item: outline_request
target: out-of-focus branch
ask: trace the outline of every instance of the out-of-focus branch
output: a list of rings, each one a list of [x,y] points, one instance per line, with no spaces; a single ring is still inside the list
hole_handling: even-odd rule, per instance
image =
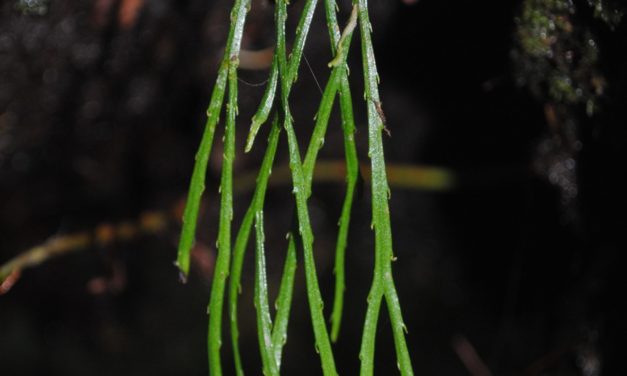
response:
[[[439,191],[449,191],[457,185],[455,174],[448,169],[430,166],[395,164],[389,163],[386,168],[391,188]],[[313,179],[317,183],[343,183],[346,177],[346,171],[345,160],[321,160],[316,162]],[[279,186],[289,183],[291,178],[289,166],[285,164],[274,168],[269,182],[269,186]],[[234,187],[235,193],[244,193],[251,190],[255,183],[256,171],[242,174],[236,179],[237,183]],[[366,184],[370,183],[371,170],[369,164],[361,163],[360,170]]]
[[[451,344],[452,348],[458,356],[460,360],[464,365],[469,374],[473,376],[492,376],[492,372],[490,370],[481,358],[474,347],[466,337],[462,335],[458,335],[452,339]]]
[[[55,235],[43,243],[27,250],[0,266],[0,295],[7,293],[15,283],[24,269],[37,266],[54,257],[87,249],[95,245],[100,246],[106,246],[116,241],[128,241],[140,235],[150,233],[158,233],[164,230],[170,222],[178,221],[180,217],[180,211],[174,210],[170,212],[151,211],[142,213],[137,222],[126,221],[115,224],[106,223],[99,225],[91,231],[86,231],[62,235]],[[388,164],[387,169],[389,184],[394,188],[446,191],[455,187],[455,181],[454,174],[448,170],[434,167],[411,165],[398,165]],[[344,160],[317,161],[314,174],[314,182],[343,183],[346,175]],[[250,191],[255,187],[257,171],[251,171],[240,175],[235,181],[234,190],[236,194],[242,194]],[[288,164],[275,168],[269,182],[270,186],[280,186],[292,182]],[[370,166],[363,163],[360,167],[366,184],[370,182]]]
[[[165,214],[160,212],[144,212],[136,223],[126,221],[116,224],[101,224],[92,231],[86,231],[62,235],[55,235],[43,243],[25,251],[6,263],[0,266],[0,295],[7,293],[19,277],[22,270],[39,265],[51,258],[85,249],[93,245],[106,246],[117,240],[127,241],[142,233],[156,233],[162,231],[167,225],[168,221]]]
[[[1,293],[6,293],[15,282],[20,271],[26,268],[36,266],[57,255],[79,250],[90,245],[91,236],[86,232],[79,233],[57,236],[52,237],[44,243],[34,247],[24,252],[0,267],[0,280],[3,280]],[[5,278],[12,276],[13,281],[5,285]]]

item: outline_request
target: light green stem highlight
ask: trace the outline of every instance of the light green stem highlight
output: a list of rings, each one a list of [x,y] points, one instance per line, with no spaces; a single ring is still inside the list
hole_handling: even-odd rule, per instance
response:
[[[230,60],[229,75],[229,99],[227,107],[227,118],[225,132],[221,182],[220,187],[221,199],[217,246],[218,250],[215,267],[208,310],[209,314],[208,339],[209,370],[211,375],[222,375],[220,352],[222,340],[222,322],[223,304],[226,281],[229,273],[231,252],[231,225],[233,214],[233,196],[232,187],[233,163],[235,156],[235,127],[237,112],[237,56]]]
[[[339,229],[336,243],[335,260],[335,286],[333,307],[331,317],[331,338],[334,342],[338,340],[342,316],[345,286],[345,257],[354,193],[359,175],[359,163],[354,138],[355,126],[352,103],[352,98],[348,78],[348,69],[346,65],[346,59],[352,35],[355,28],[358,15],[358,6],[355,2],[348,22],[341,36],[336,14],[337,5],[334,0],[325,0],[325,8],[331,44],[331,50],[336,56],[334,61],[338,59],[336,66],[341,63],[340,80],[340,106],[344,136],[347,187],[339,223]]]
[[[256,241],[255,264],[255,286],[254,291],[257,316],[258,337],[264,375],[269,376],[275,376],[279,374],[273,347],[272,334],[272,323],[268,301],[267,275],[265,257],[264,240],[263,211],[259,210],[255,214]]]
[[[216,81],[207,111],[207,119],[204,132],[197,153],[182,221],[183,223],[176,264],[181,272],[181,278],[184,282],[189,274],[190,260],[190,253],[194,240],[201,197],[204,192],[207,166],[212,147],[215,130],[221,111],[226,88],[227,78],[233,62],[237,60],[239,54],[245,21],[250,4],[250,0],[235,0],[231,13],[231,23],[227,39],[224,56],[220,65]]]
[[[375,233],[375,269],[372,286],[368,298],[368,304],[360,354],[362,376],[369,376],[373,374],[374,354],[376,335],[376,327],[382,299],[385,294],[391,319],[399,369],[402,375],[414,375],[404,335],[404,327],[400,306],[393,281],[391,264],[393,256],[392,239],[389,206],[388,208],[389,190],[386,174],[382,137],[384,122],[378,90],[378,77],[371,37],[372,28],[369,19],[367,5],[367,0],[358,0],[359,6],[359,20],[362,49],[362,58],[364,74],[365,98],[367,102],[368,116],[369,156],[371,160],[372,202],[372,223]]]
[[[315,340],[315,348],[319,352],[324,375],[337,375],[333,354],[323,314],[323,303],[318,283],[313,252],[313,235],[310,222],[307,204],[307,185],[303,173],[303,168],[296,136],[293,128],[288,99],[291,86],[295,79],[296,68],[288,72],[285,51],[286,0],[278,0],[276,4],[277,10],[277,50],[281,83],[281,100],[284,116],[284,126],[287,134],[290,159],[290,167],[292,171],[293,189],[296,199],[297,213],[299,225],[299,233],[303,242],[305,276],[311,317]],[[298,54],[302,53],[302,46],[298,46],[298,37],[292,55],[292,60],[301,58]],[[301,28],[297,33],[302,32]]]
[[[243,375],[240,353],[238,343],[239,332],[237,318],[238,296],[241,289],[240,285],[243,262],[255,214],[258,211],[263,210],[267,186],[275,156],[281,129],[278,124],[278,119],[276,116],[273,121],[267,147],[256,182],[255,191],[250,205],[242,221],[236,238],[233,255],[233,262],[231,266],[231,276],[229,288],[230,326],[236,373],[239,376]]]

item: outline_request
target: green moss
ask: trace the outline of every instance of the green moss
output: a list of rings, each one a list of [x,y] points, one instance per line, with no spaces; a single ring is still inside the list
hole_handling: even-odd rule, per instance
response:
[[[18,0],[15,5],[15,9],[24,15],[35,16],[37,15],[42,16],[47,14],[49,6],[48,4],[49,0]]]
[[[512,54],[516,70],[517,83],[529,88],[539,100],[568,105],[585,104],[590,114],[597,107],[596,103],[604,88],[603,80],[597,68],[599,55],[594,37],[587,26],[578,17],[578,11],[571,0],[525,0],[516,21],[516,42]],[[589,2],[600,2],[603,0],[589,0]]]
[[[572,81],[569,76],[561,75],[549,78],[549,93],[552,98],[559,102],[573,103],[577,102],[579,95],[580,91],[574,86]]]

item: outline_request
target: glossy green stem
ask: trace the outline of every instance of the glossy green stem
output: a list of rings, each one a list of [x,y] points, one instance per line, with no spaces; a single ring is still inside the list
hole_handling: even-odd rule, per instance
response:
[[[257,316],[258,337],[264,375],[269,376],[275,376],[279,374],[273,347],[272,334],[272,323],[268,300],[267,275],[265,257],[263,215],[263,210],[258,210],[255,214],[256,242],[255,263],[255,286],[254,291]]]
[[[238,327],[238,296],[241,290],[241,275],[244,258],[252,226],[256,212],[263,209],[268,182],[276,153],[281,128],[278,124],[278,117],[275,117],[272,123],[271,131],[268,139],[268,143],[256,182],[255,190],[250,204],[240,226],[236,239],[233,252],[233,261],[231,267],[231,277],[229,287],[229,297],[230,319],[231,339],[233,349],[236,373],[239,376],[243,375],[240,353],[238,343],[239,332]]]
[[[355,128],[352,100],[352,96],[348,79],[348,69],[347,67],[340,73],[340,106],[344,139],[344,144],[346,167],[346,176],[347,182],[346,191],[339,223],[339,229],[336,242],[335,261],[335,286],[333,307],[331,317],[331,339],[335,342],[338,338],[341,325],[345,286],[345,255],[355,190],[359,174],[359,162],[354,138]],[[354,27],[351,23],[356,21],[358,7],[354,6],[348,25],[344,30],[351,30],[342,41],[336,14],[337,5],[334,0],[325,0],[325,8],[331,44],[332,53],[336,54],[336,58],[343,56],[337,52],[337,46],[348,39],[347,46],[343,49],[344,65],[346,65],[346,58],[350,41]]]
[[[279,66],[279,72],[281,87],[281,100],[284,117],[284,126],[288,139],[290,166],[292,172],[293,190],[296,199],[297,213],[299,225],[299,232],[303,245],[305,276],[316,349],[319,353],[323,372],[324,375],[337,375],[334,358],[323,314],[323,303],[319,287],[313,253],[313,237],[307,204],[307,186],[303,172],[303,168],[296,136],[293,128],[288,99],[291,85],[295,78],[295,71],[288,71],[285,49],[285,24],[287,15],[285,0],[277,0],[276,4],[277,10],[277,50]],[[298,58],[296,44],[291,59]]]
[[[235,156],[235,128],[237,112],[237,57],[233,57],[229,69],[229,98],[227,106],[227,116],[224,141],[224,149],[220,189],[221,197],[219,223],[218,227],[217,254],[208,310],[209,314],[208,339],[209,371],[211,375],[222,375],[220,352],[222,341],[222,318],[225,288],[230,268],[231,246],[231,224],[233,216],[233,193],[232,189],[233,171],[233,163]]]
[[[273,58],[270,75],[261,102],[257,111],[253,117],[245,148],[245,152],[249,152],[252,148],[256,136],[260,128],[266,121],[272,108],[276,92],[278,77],[278,66],[276,57],[276,53]]]
[[[201,198],[205,188],[206,170],[213,143],[216,126],[219,120],[226,88],[227,80],[231,67],[239,55],[246,15],[250,6],[250,0],[235,0],[231,13],[231,23],[227,39],[224,56],[220,65],[216,81],[207,111],[207,119],[203,135],[196,156],[185,208],[182,220],[183,224],[178,249],[178,254],[176,263],[181,273],[181,278],[184,282],[189,274],[190,262],[190,253],[195,237],[197,221]]]
[[[288,233],[288,248],[279,291],[275,305],[277,310],[272,335],[272,341],[277,365],[280,370],[281,364],[282,350],[287,340],[287,330],[293,294],[294,281],[297,263],[296,246],[293,233]]]
[[[358,0],[359,6],[359,21],[362,49],[362,58],[364,74],[365,98],[367,102],[368,116],[369,155],[371,162],[372,212],[372,223],[375,233],[375,268],[372,285],[368,298],[368,304],[360,354],[361,364],[361,376],[369,376],[373,374],[374,354],[376,335],[376,329],[382,298],[385,294],[393,331],[399,369],[402,375],[414,375],[404,335],[404,325],[399,302],[393,282],[391,262],[393,257],[392,238],[388,201],[390,192],[386,175],[382,136],[384,122],[378,90],[378,76],[371,36],[372,27],[369,20],[367,5],[367,0]]]
[[[306,40],[312,21],[314,13],[318,0],[307,0],[303,8],[296,31],[296,36],[288,64],[289,87],[297,80],[297,76]],[[277,52],[275,49],[275,54],[269,80],[260,105],[252,120],[251,128],[249,133],[245,150],[248,151],[252,148],[255,137],[261,125],[265,122],[272,107],[277,87],[278,65],[276,65]]]

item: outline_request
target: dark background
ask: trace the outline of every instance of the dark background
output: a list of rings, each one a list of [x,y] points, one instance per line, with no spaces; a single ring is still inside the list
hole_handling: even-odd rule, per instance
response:
[[[598,41],[600,55],[597,69],[607,82],[597,113],[588,117],[580,104],[565,106],[580,147],[561,159],[539,149],[552,136],[545,108],[550,101],[521,84],[511,55],[516,46],[516,20],[522,3],[513,1],[475,2],[422,0],[418,3],[371,1],[383,103],[391,136],[384,139],[388,162],[442,167],[453,172],[458,184],[450,191],[392,189],[391,210],[397,261],[394,266],[415,372],[422,375],[463,375],[471,373],[454,348],[467,340],[494,375],[619,375],[625,373],[624,267],[627,172],[625,168],[627,63],[621,53],[627,48],[627,28],[624,21],[612,30],[583,10],[577,21],[591,29]],[[214,1],[10,1],[0,2],[0,263],[54,235],[93,230],[98,224],[137,219],[147,209],[169,213],[184,198],[204,120],[206,107],[228,27],[229,1]],[[75,375],[206,374],[206,311],[211,271],[196,267],[188,284],[180,284],[174,265],[179,225],[174,218],[164,231],[54,259],[24,273],[14,288],[0,299],[0,368],[3,374]],[[373,260],[368,188],[355,203],[347,253],[347,298],[341,338],[334,349],[341,374],[358,373],[358,350]],[[291,99],[303,150],[320,95],[313,78],[325,84],[330,56],[321,3],[305,52],[311,71],[303,64]],[[316,239],[316,254],[327,313],[331,307],[333,284],[332,252],[344,188],[341,182],[316,184],[310,204]],[[302,268],[299,264],[283,374],[321,374],[309,322]],[[288,183],[270,189],[266,200],[267,244],[271,282],[275,293],[293,209]],[[250,155],[242,153],[248,122],[263,91],[264,71],[241,71],[236,175],[255,170],[263,153],[267,125]],[[217,134],[208,174],[208,199],[197,235],[211,267],[217,224],[217,187],[220,173],[221,135]],[[247,374],[260,374],[252,296],[252,262],[246,261],[241,306],[241,342]],[[272,1],[254,0],[242,48],[261,49],[273,44]],[[368,163],[359,53],[355,41],[350,59],[358,129],[356,137],[361,161]],[[396,370],[389,321],[382,309],[376,360],[378,375]],[[332,119],[321,159],[343,158],[341,131],[337,116]],[[563,174],[577,195],[570,198],[549,171],[569,158],[575,165]],[[96,277],[107,281],[121,275],[124,283],[97,293],[87,287]],[[236,197],[235,229],[250,198],[250,189]],[[289,18],[292,29],[304,1],[292,1]],[[230,341],[223,342],[225,372],[231,374]],[[281,145],[276,164],[287,164],[286,147]],[[350,6],[342,1],[340,18],[345,21]]]

